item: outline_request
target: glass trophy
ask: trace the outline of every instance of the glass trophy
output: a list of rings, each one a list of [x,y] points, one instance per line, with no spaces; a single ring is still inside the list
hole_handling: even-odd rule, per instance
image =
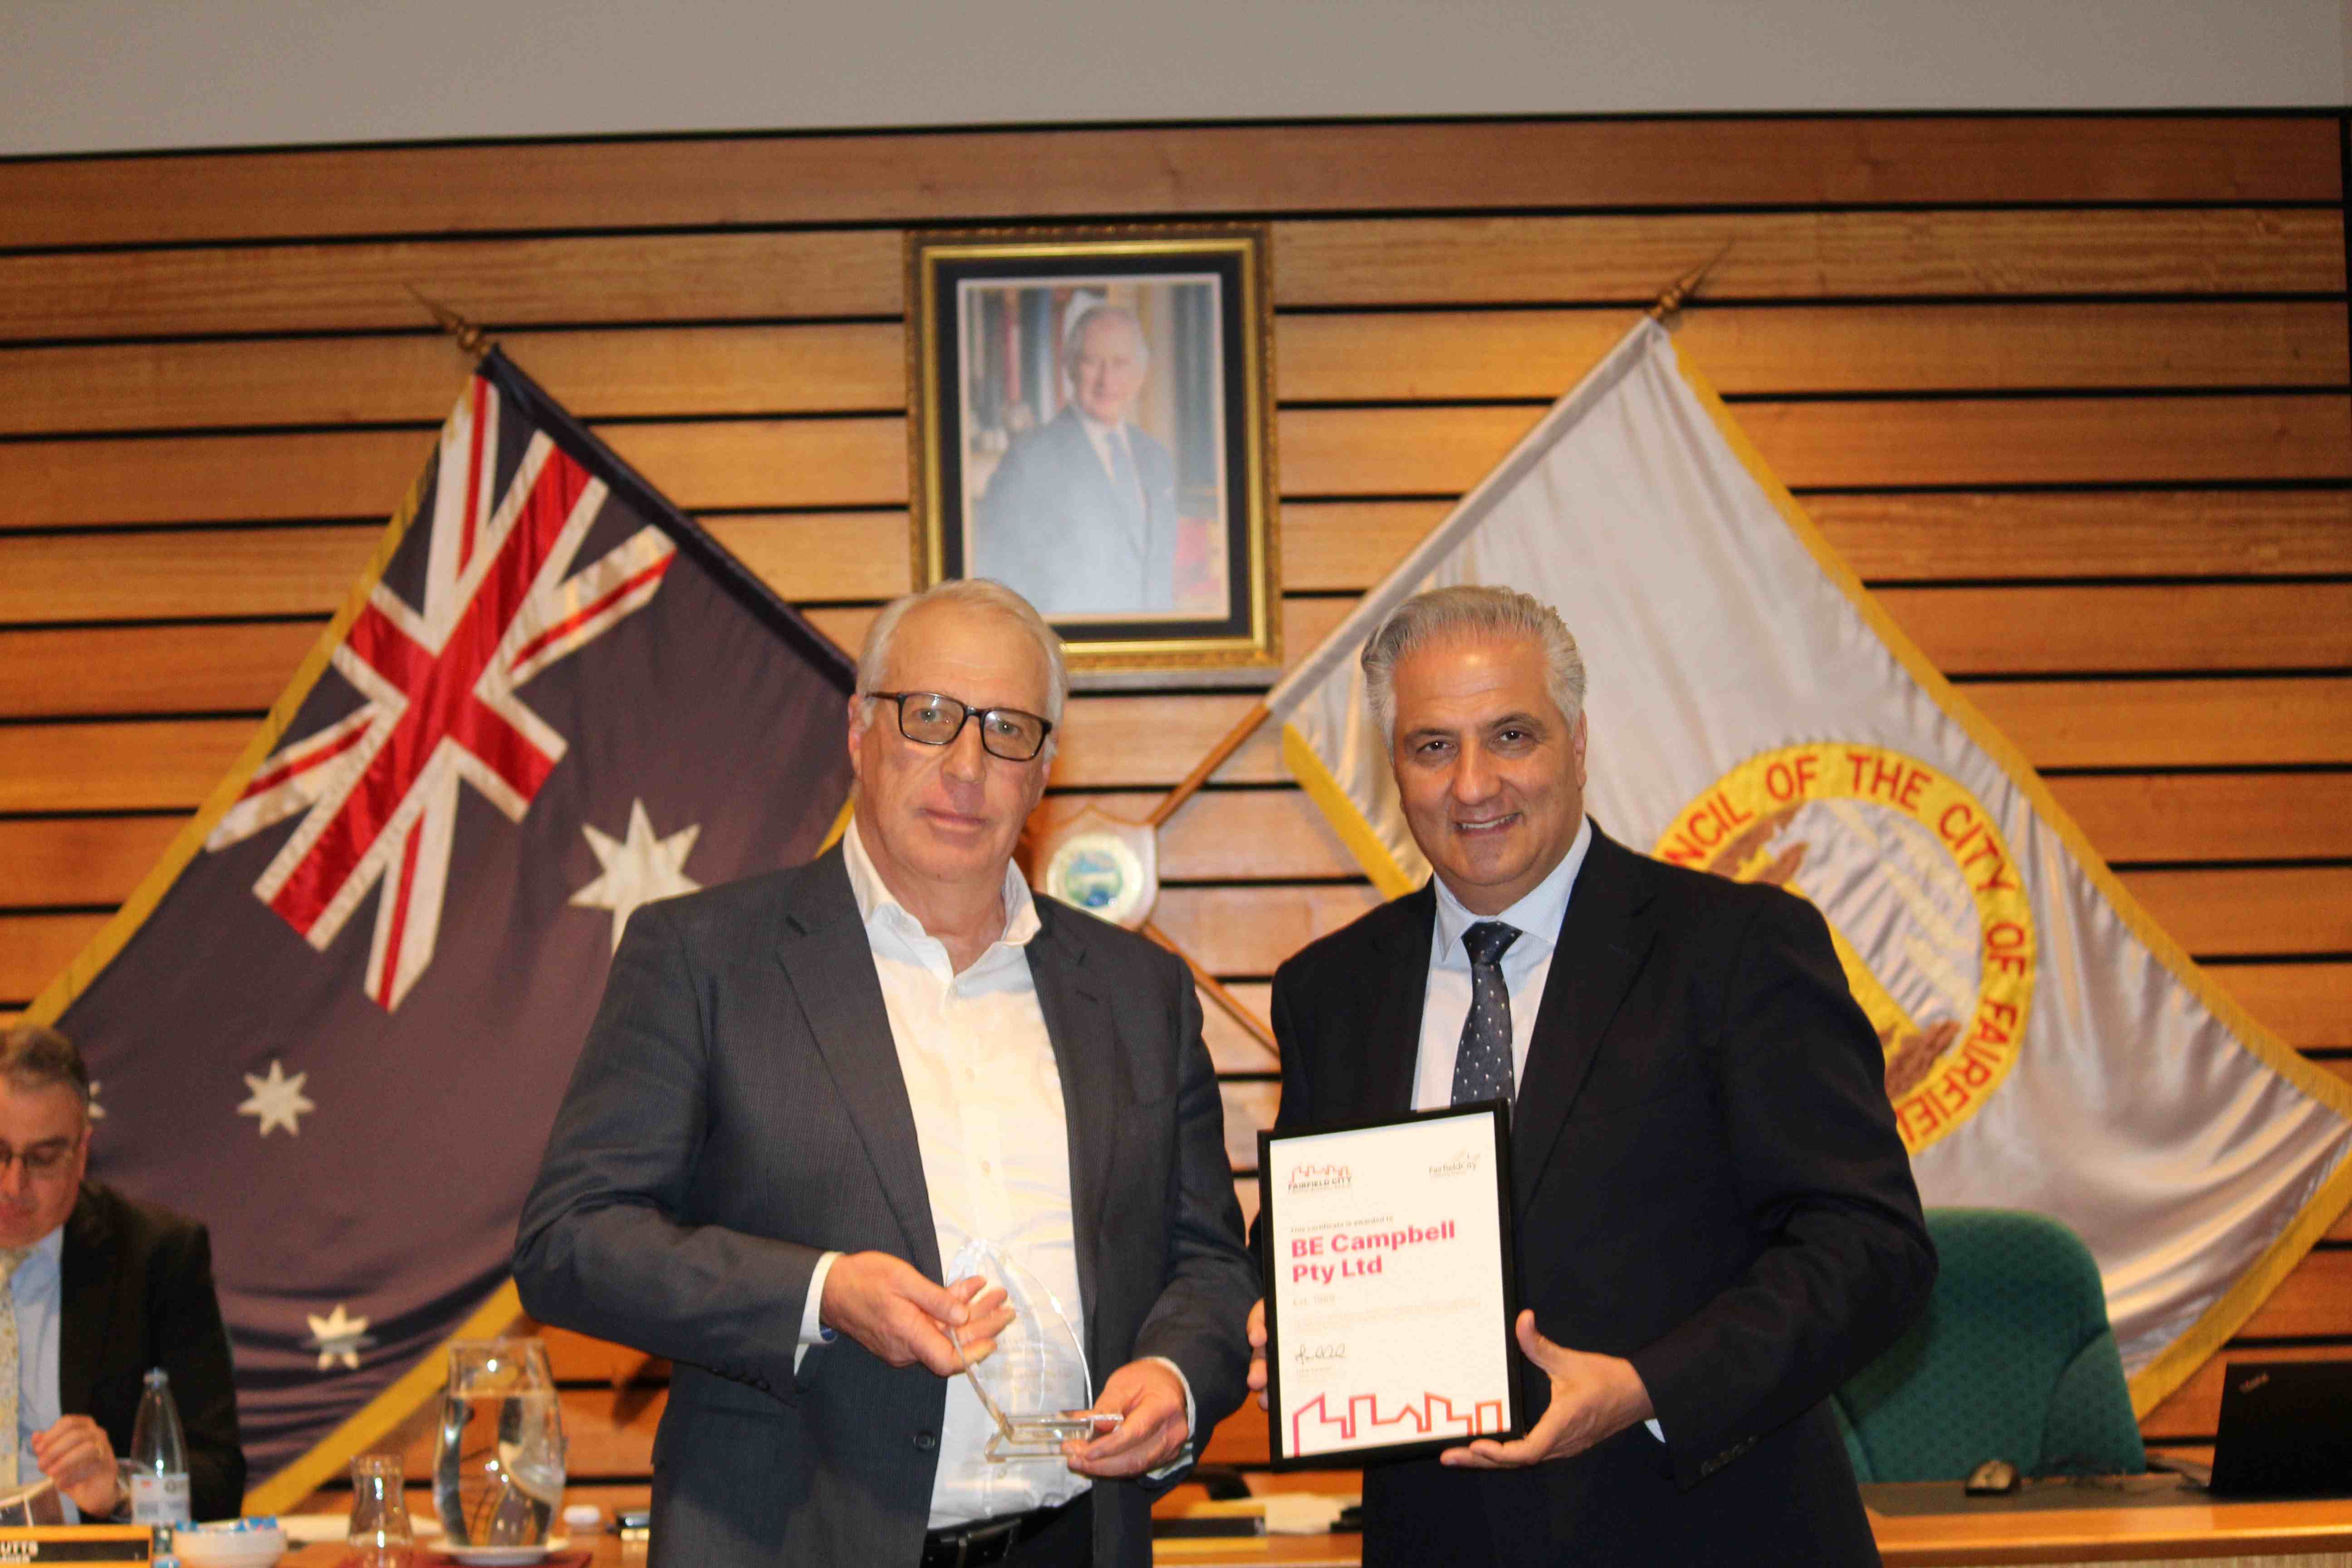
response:
[[[997,1429],[982,1453],[988,1462],[1060,1461],[1064,1441],[1089,1439],[1118,1425],[1118,1415],[1091,1413],[1092,1385],[1087,1358],[1076,1329],[1052,1292],[1010,1254],[991,1241],[969,1241],[946,1268],[950,1283],[978,1275],[1004,1290],[1013,1321],[996,1338],[994,1348],[977,1363],[966,1358],[965,1374]],[[961,1334],[950,1325],[950,1340],[962,1351]]]
[[[0,1528],[62,1526],[68,1523],[63,1509],[61,1498],[52,1479],[43,1477],[0,1496]],[[129,1497],[132,1468],[127,1460],[118,1462],[123,1496]]]

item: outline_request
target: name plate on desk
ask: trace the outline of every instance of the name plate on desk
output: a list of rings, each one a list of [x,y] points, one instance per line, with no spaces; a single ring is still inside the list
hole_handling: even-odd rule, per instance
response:
[[[1328,1460],[1400,1458],[1460,1446],[1477,1436],[1509,1438],[1524,1432],[1510,1329],[1517,1307],[1510,1223],[1507,1104],[1492,1100],[1374,1123],[1259,1135],[1271,1454],[1277,1468]]]
[[[148,1526],[102,1524],[80,1526],[47,1525],[0,1527],[0,1564],[25,1563],[150,1563],[152,1531]]]

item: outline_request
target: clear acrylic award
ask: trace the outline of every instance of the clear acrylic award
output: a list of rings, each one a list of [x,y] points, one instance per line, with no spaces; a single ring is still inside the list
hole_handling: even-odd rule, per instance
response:
[[[1118,1425],[1118,1415],[1090,1413],[1092,1384],[1087,1359],[1076,1331],[1056,1298],[1032,1272],[993,1242],[975,1238],[960,1250],[945,1272],[950,1283],[977,1274],[1004,1291],[1013,1320],[997,1337],[992,1350],[976,1363],[966,1357],[965,1375],[997,1429],[982,1453],[989,1462],[1061,1461],[1063,1442],[1089,1439]],[[964,1345],[952,1325],[949,1334],[961,1352]]]

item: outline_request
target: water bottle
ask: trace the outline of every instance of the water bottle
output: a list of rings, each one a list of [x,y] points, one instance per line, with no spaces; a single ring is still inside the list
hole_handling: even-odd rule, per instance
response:
[[[159,1367],[145,1373],[145,1389],[136,1415],[131,1446],[131,1500],[132,1522],[155,1527],[159,1546],[170,1541],[170,1528],[192,1523],[186,1446],[183,1427],[169,1384],[168,1374]]]

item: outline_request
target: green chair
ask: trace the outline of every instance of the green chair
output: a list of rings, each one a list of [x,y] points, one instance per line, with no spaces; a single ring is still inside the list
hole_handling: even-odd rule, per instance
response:
[[[1927,1311],[1892,1348],[1846,1383],[1832,1398],[1859,1481],[1957,1480],[1989,1458],[2007,1459],[2025,1477],[2059,1474],[2138,1474],[2146,1468],[2145,1454],[2095,1262],[2085,1245],[2065,1226],[2043,1215],[2007,1209],[1928,1209],[1927,1220],[1939,1256],[1939,1271]]]

